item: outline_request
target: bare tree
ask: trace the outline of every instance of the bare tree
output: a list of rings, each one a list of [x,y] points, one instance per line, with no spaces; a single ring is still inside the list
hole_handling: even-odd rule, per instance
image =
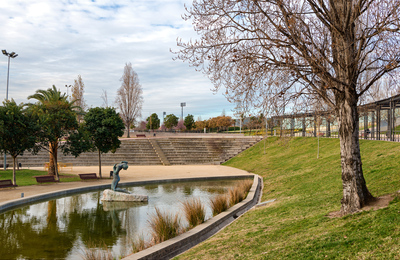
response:
[[[288,0],[247,0],[237,1],[197,0],[187,11],[184,19],[191,20],[200,39],[187,42],[178,39],[177,58],[186,61],[206,73],[214,84],[216,91],[221,88],[226,88],[227,99],[237,100],[239,95],[250,103],[259,101],[258,97],[265,92],[265,87],[276,74],[285,73],[286,84],[276,86],[280,93],[290,93],[292,98],[299,98],[303,96],[318,96],[335,111],[339,125],[343,193],[341,213],[346,214],[355,212],[374,199],[367,188],[363,173],[359,145],[357,104],[360,98],[377,82],[384,76],[396,72],[400,65],[400,39],[399,16],[400,0],[306,0],[302,1]],[[370,77],[363,77],[368,73]]]
[[[87,105],[84,99],[83,95],[85,91],[84,90],[84,84],[81,75],[78,75],[78,78],[74,80],[74,84],[72,88],[72,100],[77,108],[75,109],[77,113],[77,119],[79,123],[83,118],[83,114],[82,111],[86,110],[87,106]],[[77,109],[80,108],[82,109]]]
[[[103,105],[101,105],[105,108],[109,107],[108,102],[108,96],[107,91],[103,89],[103,90],[101,97],[102,101],[103,99]]]
[[[365,95],[364,102],[362,103],[368,103],[388,98],[395,95],[400,94],[400,87],[398,83],[394,78],[390,77],[386,77],[381,80],[377,82],[368,90],[367,95]]]
[[[117,91],[116,103],[120,110],[120,114],[122,118],[127,129],[127,137],[130,138],[130,126],[134,123],[135,119],[141,115],[142,103],[143,103],[142,90],[137,73],[133,69],[131,63],[126,63],[123,75],[121,79],[122,83],[121,87]]]

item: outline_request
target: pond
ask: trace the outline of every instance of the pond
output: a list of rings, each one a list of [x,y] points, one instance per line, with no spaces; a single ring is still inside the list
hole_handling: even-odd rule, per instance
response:
[[[206,209],[206,219],[212,218],[212,213],[209,204],[209,199],[217,194],[226,193],[228,189],[235,185],[235,180],[219,181],[183,182],[141,186],[123,187],[133,193],[149,196],[149,201],[145,203],[133,202],[101,202],[102,190],[60,198],[27,206],[0,214],[0,259],[81,259],[88,248],[106,248],[111,251],[114,258],[130,254],[132,249],[132,240],[140,236],[144,237],[146,241],[150,240],[148,219],[155,211],[155,206],[163,212],[174,214],[178,212],[182,224],[187,226],[182,209],[182,202],[190,198],[199,198],[203,203]]]

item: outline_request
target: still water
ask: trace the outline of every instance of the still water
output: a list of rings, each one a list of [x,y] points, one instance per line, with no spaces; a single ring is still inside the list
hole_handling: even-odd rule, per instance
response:
[[[155,211],[155,206],[163,212],[174,214],[178,212],[182,224],[187,225],[182,210],[182,202],[191,198],[200,198],[206,209],[206,219],[212,218],[212,213],[209,204],[209,199],[217,194],[226,193],[228,189],[234,185],[236,181],[218,181],[206,182],[186,182],[130,187],[123,187],[133,193],[149,196],[149,201],[145,203],[109,202],[101,202],[102,191],[93,192],[66,197],[30,205],[4,213],[0,215],[0,259],[81,259],[86,248],[107,248],[111,250],[114,258],[131,253],[131,241],[142,235],[147,241],[150,239],[148,219]]]

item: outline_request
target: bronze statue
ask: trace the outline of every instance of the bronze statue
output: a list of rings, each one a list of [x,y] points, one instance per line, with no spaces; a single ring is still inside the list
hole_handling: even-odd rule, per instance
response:
[[[120,180],[119,173],[121,169],[127,170],[128,168],[128,162],[126,161],[122,161],[122,162],[113,166],[113,180],[111,185],[111,189],[114,191],[118,192],[131,193],[126,190],[118,188],[117,187]]]

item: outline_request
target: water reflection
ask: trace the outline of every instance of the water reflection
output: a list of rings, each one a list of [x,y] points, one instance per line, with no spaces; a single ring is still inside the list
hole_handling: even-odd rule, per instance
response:
[[[142,187],[131,187],[127,189],[133,193],[149,196],[149,203],[105,202],[100,201],[102,191],[87,193],[31,205],[26,207],[10,211],[0,215],[0,259],[80,259],[85,248],[107,248],[112,251],[114,257],[130,253],[130,243],[138,236],[143,235],[146,239],[150,239],[147,219],[154,211],[155,206],[170,213],[181,212],[181,202],[190,197],[200,198],[206,207],[206,218],[212,217],[211,210],[208,205],[209,198],[217,194],[226,192],[234,183],[234,181],[174,183],[162,185],[150,185]]]

